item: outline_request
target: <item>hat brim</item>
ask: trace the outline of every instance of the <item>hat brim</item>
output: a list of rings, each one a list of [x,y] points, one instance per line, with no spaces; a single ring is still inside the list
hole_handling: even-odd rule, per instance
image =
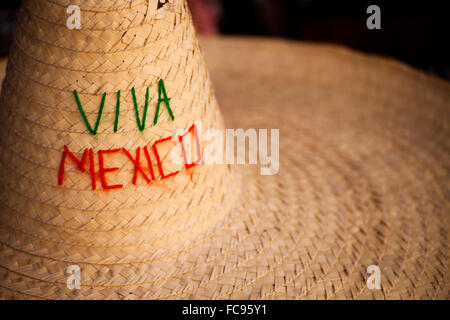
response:
[[[280,129],[280,170],[276,176],[260,176],[258,168],[251,166],[235,166],[244,187],[239,208],[220,220],[208,235],[200,234],[195,241],[164,249],[164,254],[146,258],[145,248],[127,259],[103,264],[87,261],[63,261],[66,248],[10,229],[2,223],[1,239],[3,260],[0,271],[2,296],[15,298],[174,299],[340,299],[449,298],[449,162],[449,111],[450,85],[394,61],[365,55],[339,47],[257,39],[203,39],[207,61],[228,128]],[[82,264],[85,272],[98,275],[93,283],[82,283],[81,290],[69,291],[65,282],[54,278],[51,271],[61,262]],[[368,289],[367,267],[377,265],[381,272],[381,289]],[[36,244],[35,248],[22,249],[20,241]],[[94,249],[85,248],[84,256],[97,254]],[[18,259],[27,262],[18,267],[13,263]]]

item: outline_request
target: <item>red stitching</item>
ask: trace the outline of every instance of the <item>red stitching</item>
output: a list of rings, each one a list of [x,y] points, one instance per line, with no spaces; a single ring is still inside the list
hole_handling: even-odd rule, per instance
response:
[[[149,169],[151,174],[152,180],[156,180],[154,172],[153,167],[150,156],[147,146],[146,145],[143,149],[148,163]]]
[[[197,165],[202,161],[201,149],[198,135],[197,130],[197,128],[194,123],[189,130],[183,135],[179,137],[179,140],[182,147],[183,155],[186,169],[188,169]],[[192,131],[193,130],[194,132],[194,137],[198,147],[197,152],[198,159],[192,163],[188,165],[187,160],[186,151],[183,143],[183,139],[186,135]]]
[[[160,157],[156,147],[156,145],[163,142],[169,141],[173,138],[171,136],[157,141],[153,144],[153,150],[155,154],[157,161],[158,166],[161,176],[161,178],[162,180],[170,177],[175,175],[179,173],[179,170],[170,174],[166,175],[164,174]]]
[[[119,168],[106,168],[104,167],[104,163],[103,154],[108,154],[115,153],[120,151],[120,149],[114,149],[112,150],[102,150],[98,151],[99,161],[99,173],[103,189],[108,190],[115,189],[119,189],[123,187],[123,185],[121,184],[109,186],[107,183],[105,174],[109,172],[113,172],[119,170]]]
[[[66,145],[64,145],[64,149],[61,160],[60,167],[58,173],[58,185],[62,185],[64,180],[65,166],[65,162],[67,155],[74,161],[79,171],[84,172],[86,171],[85,167],[86,159],[87,161],[88,150],[86,149],[83,154],[82,159],[81,161],[77,159],[75,155],[70,151]]]
[[[139,171],[147,182],[148,183],[150,183],[150,180],[145,173],[140,163],[140,147],[138,147],[136,154],[136,159],[134,159],[130,153],[124,148],[123,149],[123,150],[126,154],[130,160],[135,166],[134,174],[132,182],[136,186],[138,173]]]

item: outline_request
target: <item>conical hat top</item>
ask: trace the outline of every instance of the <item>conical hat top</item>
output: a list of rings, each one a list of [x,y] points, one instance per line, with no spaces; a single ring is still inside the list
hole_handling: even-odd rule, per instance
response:
[[[18,250],[26,245],[32,254],[43,256],[49,265],[41,268],[55,268],[51,274],[64,290],[66,277],[65,270],[69,264],[90,263],[82,276],[104,286],[118,285],[128,262],[142,269],[142,264],[133,264],[177,252],[207,237],[230,216],[239,202],[239,177],[225,165],[199,166],[203,152],[199,135],[207,129],[223,131],[223,122],[203,59],[186,1],[172,0],[162,3],[156,0],[144,1],[84,1],[76,2],[58,1],[26,1],[19,12],[14,44],[11,49],[1,100],[2,119],[1,138],[3,153],[1,173],[8,182],[1,185],[2,211],[6,224],[2,228],[18,230],[27,236],[14,248]],[[98,276],[98,265],[108,265],[121,263],[123,270],[110,271],[114,276]],[[18,253],[10,263],[22,264],[27,258]],[[159,265],[156,261],[150,265],[154,270],[167,268],[167,260]],[[37,270],[33,274],[37,279],[42,270]],[[180,161],[171,161],[176,153]]]

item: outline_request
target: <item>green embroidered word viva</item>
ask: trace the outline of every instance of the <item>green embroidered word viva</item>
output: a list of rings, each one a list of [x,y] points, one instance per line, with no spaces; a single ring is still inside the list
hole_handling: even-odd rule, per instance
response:
[[[97,135],[98,130],[102,115],[106,97],[106,93],[103,94],[94,128],[93,128],[88,120],[76,90],[73,91],[73,92],[79,111],[90,134]],[[153,121],[153,125],[157,125],[161,103],[164,103],[169,113],[171,119],[174,120],[174,115],[171,109],[170,104],[171,98],[168,97],[164,82],[161,78],[158,83],[158,101]],[[134,86],[131,90],[138,128],[141,132],[145,130],[146,124],[147,113],[149,101],[149,88],[147,87],[145,98],[144,111],[143,109],[142,121],[140,117],[136,94]],[[121,93],[119,89],[117,93],[116,113],[114,127],[114,132],[118,132],[118,128],[120,109],[120,97]]]

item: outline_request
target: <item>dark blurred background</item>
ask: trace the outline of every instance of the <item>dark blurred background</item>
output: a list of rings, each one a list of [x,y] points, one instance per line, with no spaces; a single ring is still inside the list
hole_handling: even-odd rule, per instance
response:
[[[335,43],[367,52],[393,57],[435,75],[450,80],[450,69],[448,44],[449,38],[450,11],[445,7],[449,0],[435,1],[414,1],[392,0],[385,1],[345,0],[188,0],[197,29],[202,34],[251,35],[255,36],[278,37],[308,41],[317,41]],[[21,1],[3,1],[0,5],[0,55],[7,55],[8,46],[12,39],[11,35],[16,9]],[[381,30],[368,30],[365,22],[369,16],[366,12],[368,5],[377,4],[381,9]]]

